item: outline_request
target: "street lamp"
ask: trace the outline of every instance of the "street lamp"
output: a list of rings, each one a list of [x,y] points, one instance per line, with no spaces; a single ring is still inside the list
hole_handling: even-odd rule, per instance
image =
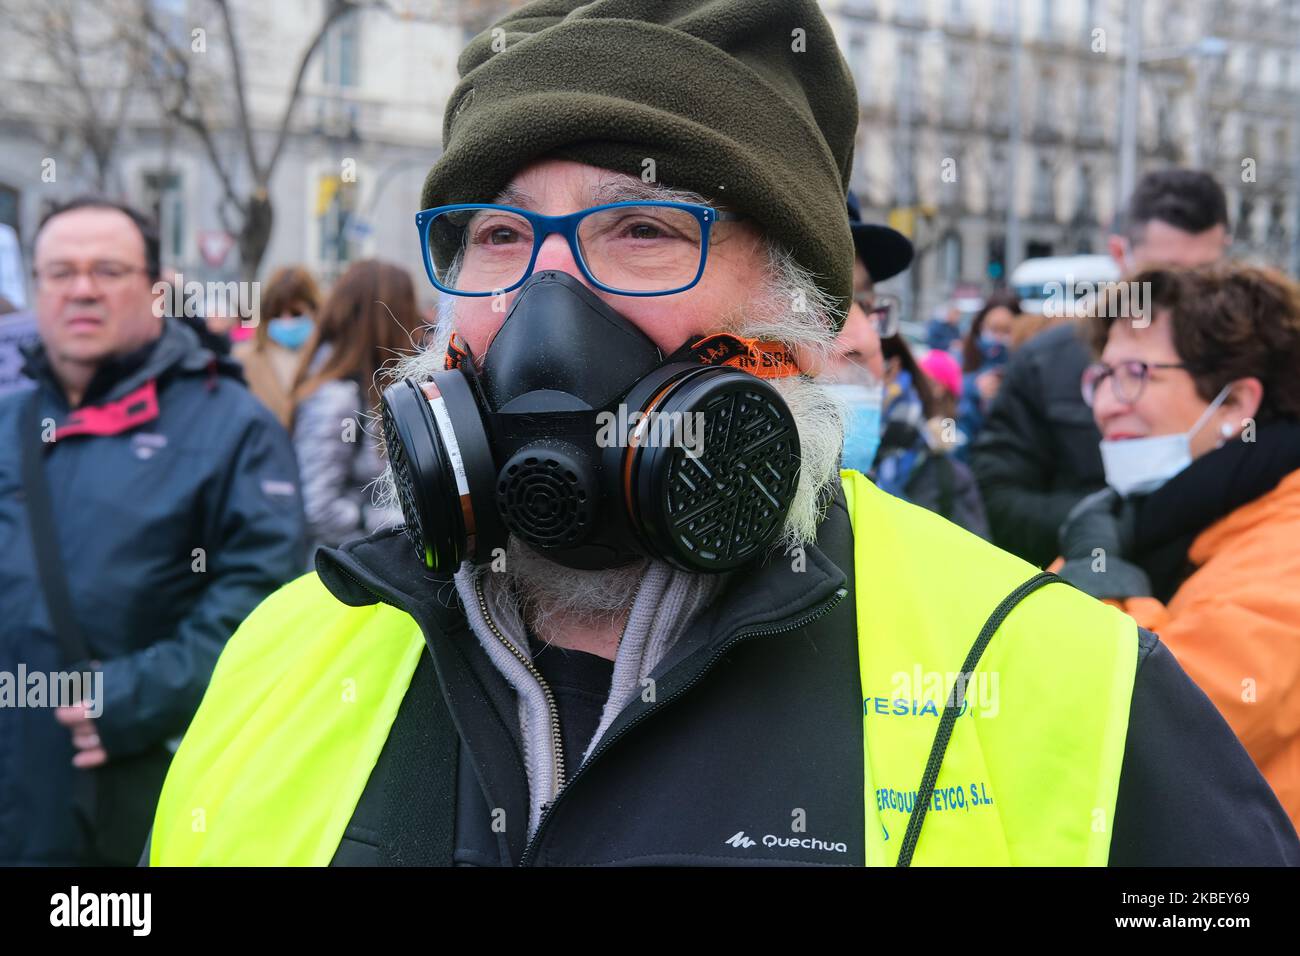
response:
[[[1170,46],[1141,50],[1142,0],[1128,0],[1123,98],[1121,111],[1119,200],[1122,204],[1131,195],[1136,183],[1138,99],[1139,68],[1141,63],[1194,57],[1198,60],[1194,99],[1195,129],[1193,137],[1193,165],[1199,167],[1204,161],[1203,145],[1206,107],[1205,101],[1208,91],[1206,61],[1226,56],[1228,44],[1222,37],[1207,36],[1188,46]]]

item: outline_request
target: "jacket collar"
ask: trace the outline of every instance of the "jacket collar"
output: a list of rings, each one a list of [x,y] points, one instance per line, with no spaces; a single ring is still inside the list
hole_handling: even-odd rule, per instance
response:
[[[99,366],[88,387],[81,404],[86,406],[115,401],[136,390],[147,382],[174,372],[197,374],[205,371],[243,379],[237,363],[227,357],[218,356],[202,346],[197,335],[177,320],[167,317],[158,338],[128,353],[111,357]],[[54,373],[43,343],[38,341],[22,347],[25,374],[60,397],[65,394]]]
[[[772,552],[763,560],[731,575],[728,585],[668,656],[666,666],[686,656],[718,646],[741,630],[779,630],[830,601],[846,587],[846,575],[841,566],[852,568],[852,535],[842,489],[837,485],[835,495],[820,526],[818,541],[792,553]],[[452,576],[432,574],[423,567],[402,528],[385,530],[335,548],[319,548],[314,563],[322,582],[341,603],[356,607],[384,602],[422,620],[432,619],[443,631],[463,625],[464,616]]]

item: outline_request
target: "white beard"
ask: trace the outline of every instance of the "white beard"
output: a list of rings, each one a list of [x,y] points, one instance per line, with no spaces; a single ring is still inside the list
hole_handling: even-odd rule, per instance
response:
[[[572,569],[544,557],[511,534],[506,551],[504,577],[519,611],[539,636],[556,624],[595,626],[620,622],[632,605],[648,563],[646,558],[618,568],[598,570]]]

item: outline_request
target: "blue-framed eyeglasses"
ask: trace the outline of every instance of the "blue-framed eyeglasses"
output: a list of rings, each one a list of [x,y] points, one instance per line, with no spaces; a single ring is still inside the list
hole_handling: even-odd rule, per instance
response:
[[[737,221],[745,217],[697,204],[663,201],[607,203],[563,216],[549,216],[510,206],[491,204],[456,204],[424,210],[416,214],[426,272],[434,286],[446,293],[462,296],[491,296],[509,292],[518,287],[532,274],[542,243],[554,232],[564,236],[583,276],[597,289],[624,296],[660,296],[685,291],[698,283],[706,266],[711,228],[716,221]]]

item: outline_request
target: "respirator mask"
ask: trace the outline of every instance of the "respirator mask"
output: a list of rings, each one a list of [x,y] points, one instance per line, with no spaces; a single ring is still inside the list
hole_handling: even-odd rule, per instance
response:
[[[462,564],[488,565],[513,535],[550,560],[577,569],[605,569],[650,556],[690,572],[719,573],[744,565],[779,537],[797,487],[801,449],[793,415],[769,378],[799,373],[793,359],[783,349],[725,334],[693,339],[666,358],[648,337],[571,275],[557,271],[537,272],[521,287],[507,317],[479,363],[454,336],[444,369],[422,383],[408,378],[386,388],[381,401],[383,432],[407,532],[426,568],[446,574]]]

